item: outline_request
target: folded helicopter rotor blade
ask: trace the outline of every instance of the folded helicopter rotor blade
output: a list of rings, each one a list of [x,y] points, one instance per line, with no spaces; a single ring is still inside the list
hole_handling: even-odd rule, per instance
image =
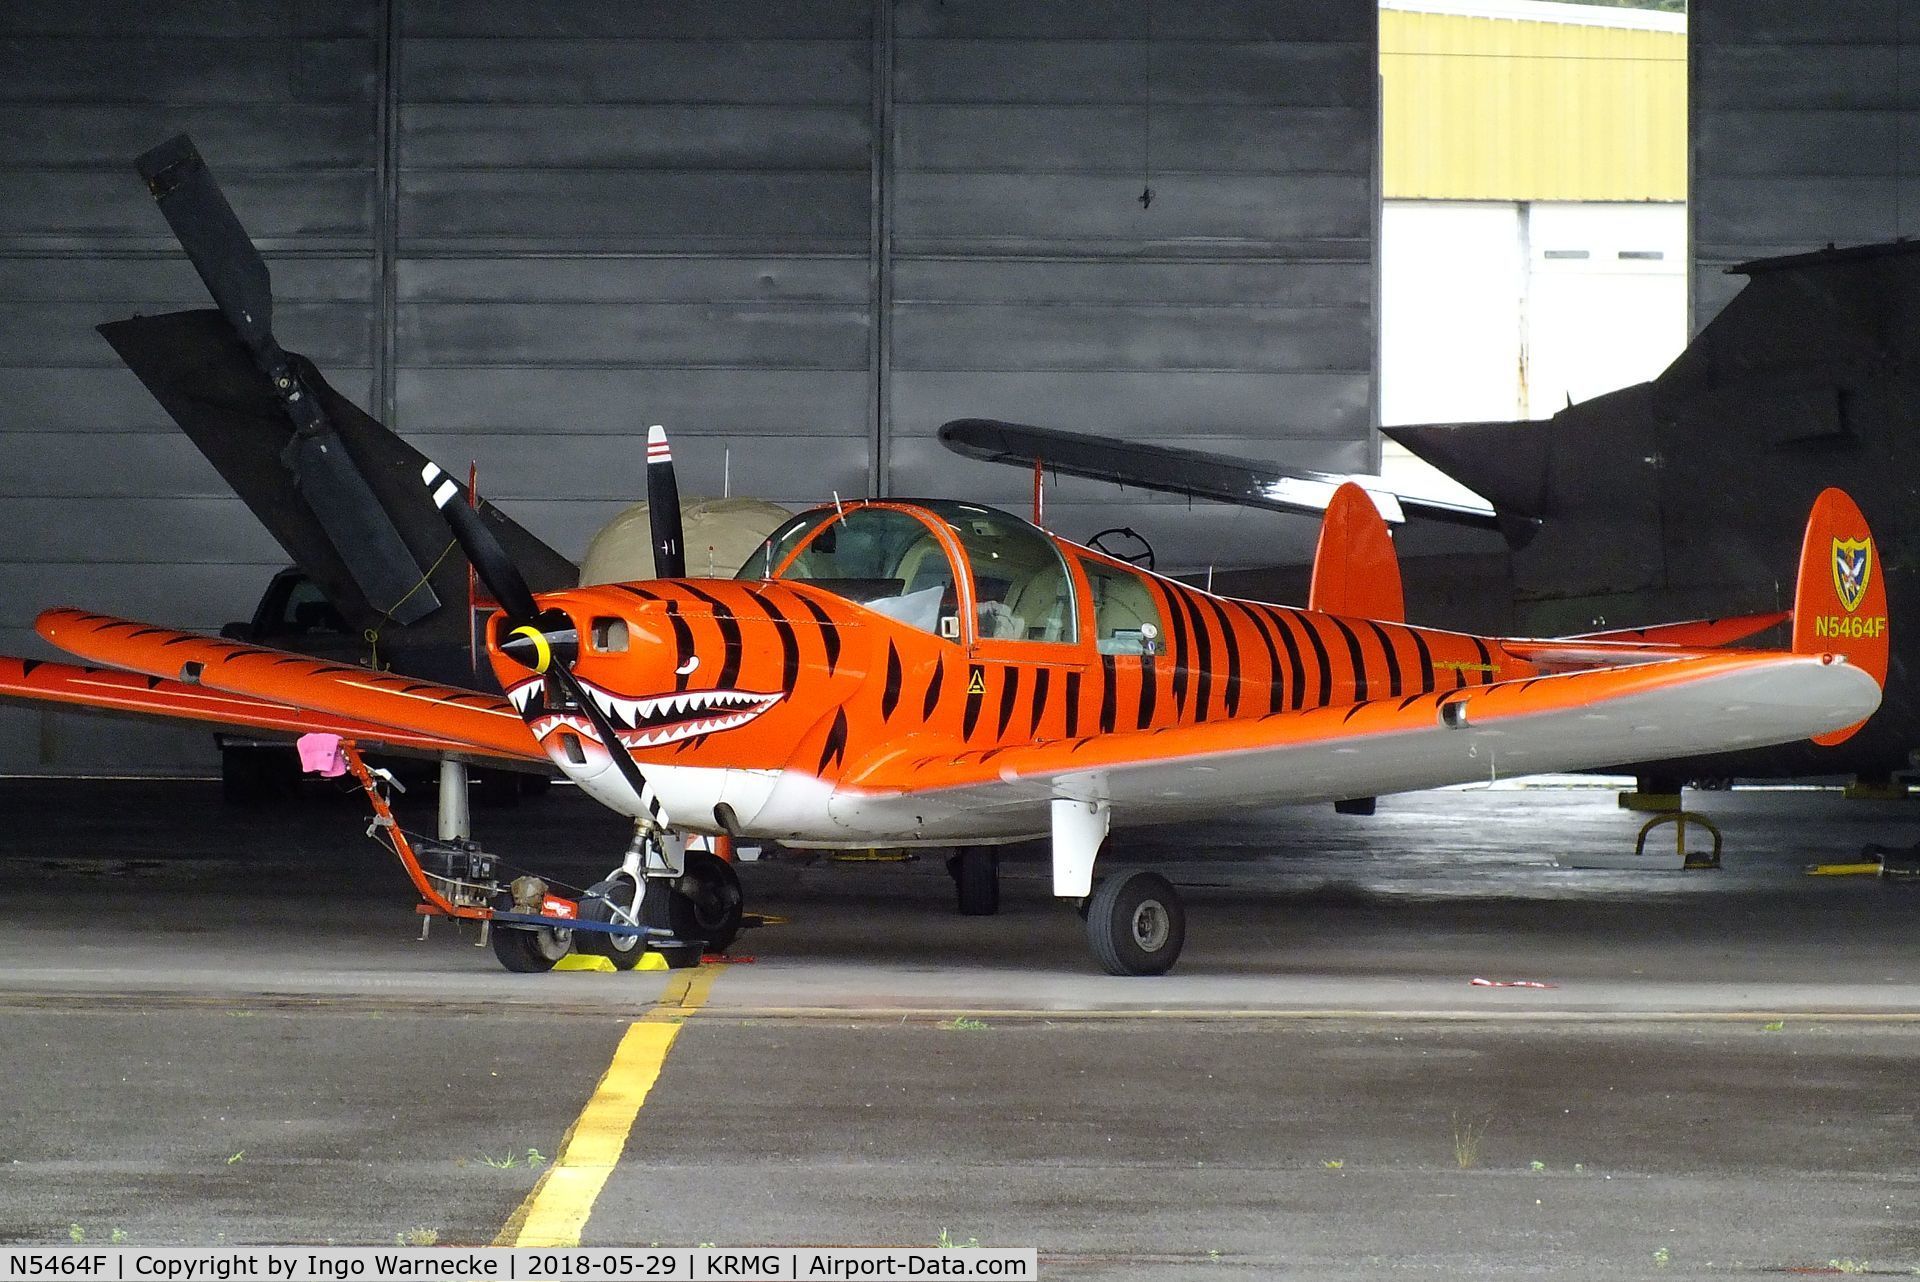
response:
[[[647,493],[656,578],[680,578],[686,575],[682,512],[676,476],[664,426],[654,425],[648,428],[647,453]]]
[[[249,349],[267,366],[285,362],[272,335],[272,296],[269,270],[189,137],[181,133],[137,157],[136,166],[161,212],[219,308]]]
[[[387,510],[382,505],[321,404],[310,365],[281,349],[272,331],[272,295],[270,271],[189,136],[181,133],[137,157],[136,167],[161,212],[225,318],[265,378],[296,432],[280,460],[363,595],[383,616],[404,624],[418,622],[441,604]]]
[[[466,487],[429,461],[420,474],[436,508],[440,511],[482,583],[515,624],[530,624],[538,614],[538,605],[519,570],[470,502]]]

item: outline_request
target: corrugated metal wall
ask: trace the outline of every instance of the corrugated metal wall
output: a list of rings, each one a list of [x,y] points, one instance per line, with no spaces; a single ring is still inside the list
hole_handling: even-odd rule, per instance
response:
[[[28,629],[39,607],[66,601],[204,629],[246,614],[281,554],[90,328],[127,312],[204,305],[204,295],[130,168],[132,155],[178,128],[192,131],[274,266],[282,341],[315,356],[338,385],[445,462],[478,457],[483,487],[568,554],[642,487],[637,427],[670,423],[688,492],[717,491],[729,451],[734,489],[799,504],[830,492],[961,492],[1021,505],[1025,478],[947,455],[930,438],[943,419],[971,413],[1143,436],[1337,468],[1371,462],[1376,23],[1372,6],[1292,0],[1099,0],[1020,3],[551,0],[536,6],[497,0],[76,1],[0,10],[0,449],[0,649],[46,654]],[[1310,549],[1310,524],[1062,485],[1053,510],[1066,533],[1122,518],[1153,536],[1176,565],[1281,559]],[[0,770],[153,769],[207,764],[204,734],[11,709],[0,711]]]
[[[1385,198],[1548,201],[1686,200],[1687,78],[1686,18],[1665,13],[1553,4],[1503,6],[1509,16],[1421,10],[1421,0],[1402,0],[1380,12]]]
[[[1842,0],[1820,5],[1786,0],[1696,0],[1692,10],[1692,239],[1694,255],[1693,326],[1701,329],[1745,282],[1724,274],[1725,267],[1751,258],[1895,238],[1920,232],[1920,164],[1913,163],[1920,132],[1920,18],[1910,0]]]

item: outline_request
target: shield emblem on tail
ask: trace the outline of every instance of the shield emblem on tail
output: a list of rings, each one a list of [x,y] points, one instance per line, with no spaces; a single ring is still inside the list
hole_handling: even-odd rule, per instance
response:
[[[1866,593],[1872,572],[1872,539],[1845,540],[1836,538],[1832,541],[1833,557],[1833,578],[1837,594],[1845,610],[1850,613],[1857,609]]]

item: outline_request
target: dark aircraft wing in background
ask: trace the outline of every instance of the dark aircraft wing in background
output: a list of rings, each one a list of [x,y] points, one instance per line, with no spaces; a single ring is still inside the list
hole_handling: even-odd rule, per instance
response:
[[[1038,464],[1052,472],[1273,511],[1320,515],[1341,483],[1352,480],[1368,492],[1389,524],[1398,525],[1411,515],[1479,528],[1506,529],[1492,508],[1397,492],[1382,477],[1336,474],[1263,463],[1171,446],[1117,439],[984,419],[950,421],[939,429],[939,438],[949,449],[968,457],[1026,467]]]

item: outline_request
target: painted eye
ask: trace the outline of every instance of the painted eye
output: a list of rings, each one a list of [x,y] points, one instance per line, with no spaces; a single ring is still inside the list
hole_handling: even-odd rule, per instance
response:
[[[682,665],[676,669],[676,675],[689,675],[699,667],[699,660],[698,656],[692,656]]]

